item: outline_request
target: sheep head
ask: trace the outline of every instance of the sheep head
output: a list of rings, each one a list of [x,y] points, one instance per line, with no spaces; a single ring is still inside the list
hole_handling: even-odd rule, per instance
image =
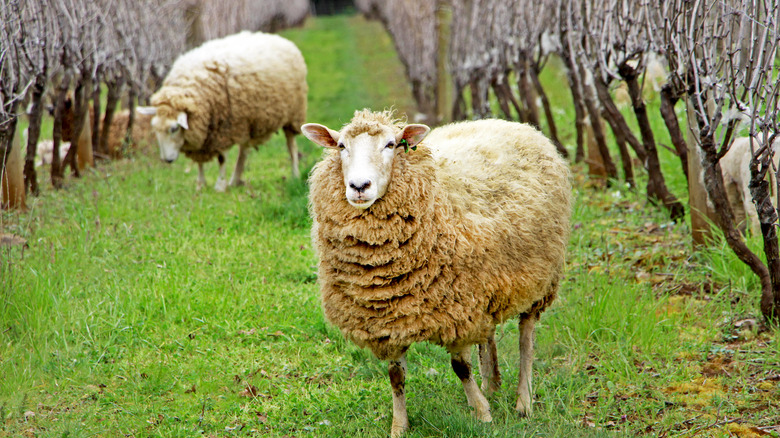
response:
[[[389,112],[377,113],[367,113],[363,113],[385,119],[387,123],[382,123],[377,120],[356,124],[355,119],[338,132],[319,124],[310,123],[302,126],[302,133],[313,142],[323,147],[339,150],[346,199],[354,208],[367,209],[385,194],[392,174],[393,163],[397,155],[406,152],[417,145],[431,130],[426,125],[413,124],[402,126],[393,122]]]
[[[184,143],[184,130],[189,129],[187,114],[182,111],[176,112],[167,107],[137,107],[137,113],[145,115],[153,115],[151,122],[151,126],[157,138],[160,151],[161,159],[169,163],[175,161]]]

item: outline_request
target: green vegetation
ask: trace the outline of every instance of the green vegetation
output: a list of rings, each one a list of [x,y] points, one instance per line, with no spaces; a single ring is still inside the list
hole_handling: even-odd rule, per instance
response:
[[[2,213],[0,231],[24,237],[30,247],[0,246],[0,436],[83,437],[297,436],[387,437],[392,414],[387,365],[349,343],[323,318],[317,292],[314,255],[310,245],[305,180],[291,180],[283,136],[277,135],[248,161],[247,186],[221,194],[210,188],[195,192],[196,166],[184,159],[166,166],[151,152],[101,166],[56,192],[47,188],[26,213]],[[618,187],[606,189],[574,167],[575,205],[569,260],[558,301],[543,315],[537,330],[534,416],[523,420],[514,414],[518,329],[514,321],[499,328],[500,366],[504,376],[504,388],[491,398],[494,423],[482,424],[473,419],[444,349],[428,344],[414,345],[409,354],[408,393],[411,437],[446,437],[765,436],[780,422],[780,349],[777,332],[756,331],[758,290],[755,280],[725,246],[717,244],[708,252],[691,253],[688,226],[673,223],[641,195]],[[310,120],[338,127],[359,107],[411,109],[408,87],[390,41],[379,24],[355,17],[311,18],[306,27],[284,33],[300,46],[309,65]],[[572,148],[574,131],[564,76],[549,68],[543,77],[560,116],[563,139]],[[663,156],[673,193],[684,198],[684,183],[676,156]],[[304,172],[316,162],[321,152],[304,138],[299,138]],[[207,167],[210,186],[216,178],[216,164]]]

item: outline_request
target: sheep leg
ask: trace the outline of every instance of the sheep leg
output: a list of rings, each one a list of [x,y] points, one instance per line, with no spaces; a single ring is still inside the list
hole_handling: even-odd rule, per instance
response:
[[[479,364],[480,374],[482,378],[481,391],[487,396],[489,396],[499,389],[501,384],[501,378],[497,360],[497,354],[494,329],[490,334],[486,343],[479,345]]]
[[[393,408],[393,417],[391,429],[391,437],[395,438],[400,437],[403,433],[409,429],[409,425],[406,406],[405,387],[406,360],[404,355],[398,360],[389,360],[388,371],[392,390]]]
[[[244,145],[239,145],[239,154],[233,174],[229,183],[229,186],[243,186],[244,182],[241,177],[243,173],[246,160],[249,150],[248,146]]]
[[[459,350],[450,352],[452,368],[461,381],[466,395],[469,406],[475,409],[475,416],[480,420],[484,422],[488,422],[492,421],[489,404],[486,398],[480,390],[474,379],[469,358],[470,347],[466,347]]]
[[[522,416],[530,416],[532,412],[532,401],[531,397],[532,387],[532,370],[534,342],[534,334],[535,324],[538,314],[525,314],[520,316],[519,329],[520,334],[519,339],[520,360],[519,371],[518,398],[516,406],[516,410]]]
[[[215,185],[215,191],[220,192],[225,192],[227,188],[227,182],[225,176],[225,158],[221,153],[217,156],[219,165],[219,175]]]
[[[745,214],[747,210],[745,209],[744,195],[741,188],[732,181],[729,181],[724,184],[725,186],[726,194],[734,216],[734,221],[739,231],[744,235],[746,234],[746,228],[747,218]]]
[[[285,127],[284,131],[286,138],[288,150],[291,159],[292,167],[292,173],[294,178],[299,178],[300,176],[299,166],[298,153],[297,145],[295,140],[296,132],[289,128]]]
[[[205,186],[206,182],[204,168],[204,163],[199,162],[198,165],[198,176],[197,183],[196,187],[197,191],[201,191],[204,186]]]
[[[749,188],[749,178],[747,181],[743,181],[742,188],[743,192],[742,196],[743,202],[743,206],[746,218],[745,222],[749,222],[750,230],[753,234],[762,232],[761,231],[760,225],[756,208],[752,200],[752,195]],[[747,228],[746,224],[745,228]]]

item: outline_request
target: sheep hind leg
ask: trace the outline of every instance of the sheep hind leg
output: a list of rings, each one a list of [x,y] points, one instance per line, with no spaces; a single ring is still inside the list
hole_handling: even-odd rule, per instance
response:
[[[245,183],[241,177],[243,173],[247,156],[249,152],[249,147],[246,145],[239,145],[239,153],[235,168],[230,180],[229,186],[243,186]]]
[[[198,165],[198,177],[197,181],[196,188],[197,191],[201,191],[204,186],[205,186],[206,182],[205,178],[204,165],[203,163],[199,162]]]
[[[534,313],[521,315],[519,325],[519,330],[520,334],[519,339],[520,361],[519,370],[518,397],[516,406],[516,410],[522,416],[530,416],[532,412],[532,372],[534,341],[534,333],[535,325],[538,315]]]
[[[409,429],[409,425],[406,406],[405,387],[406,360],[404,355],[398,360],[389,360],[388,372],[390,379],[392,391],[393,407],[393,417],[391,429],[391,437],[396,438],[400,437],[405,432]]]
[[[286,127],[283,128],[286,138],[288,150],[290,156],[292,168],[292,173],[294,178],[300,178],[299,161],[297,145],[295,140],[296,132],[290,128]]]
[[[468,346],[457,351],[451,351],[451,363],[454,371],[461,381],[467,398],[468,404],[475,410],[474,414],[480,420],[484,422],[488,422],[492,421],[489,403],[478,387],[471,371],[471,366],[469,357],[470,349]]]
[[[227,188],[227,182],[225,176],[225,159],[223,155],[219,153],[218,157],[219,169],[219,175],[215,185],[215,191],[220,192],[225,192]]]
[[[501,385],[501,378],[497,360],[497,353],[495,339],[495,333],[493,329],[486,343],[479,345],[479,364],[480,374],[482,378],[481,389],[485,396],[489,396],[499,389]]]

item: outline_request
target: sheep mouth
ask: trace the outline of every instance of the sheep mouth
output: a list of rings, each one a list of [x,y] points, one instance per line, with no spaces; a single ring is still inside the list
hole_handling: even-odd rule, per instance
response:
[[[354,207],[362,209],[365,209],[371,206],[375,201],[375,199],[358,196],[351,197],[347,196],[347,201]]]

